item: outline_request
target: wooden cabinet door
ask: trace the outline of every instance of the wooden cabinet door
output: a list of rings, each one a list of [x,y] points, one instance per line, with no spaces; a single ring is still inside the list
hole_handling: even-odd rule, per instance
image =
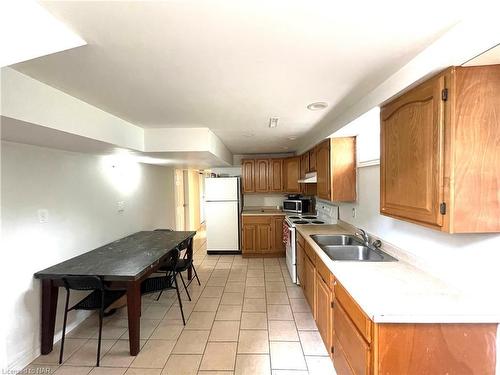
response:
[[[243,192],[246,193],[250,193],[255,192],[255,186],[254,182],[255,174],[255,161],[253,160],[243,160],[242,163],[242,176]]]
[[[316,309],[315,307],[316,315],[316,322],[318,330],[329,353],[331,353],[333,327],[331,327],[333,310],[332,309],[332,294],[327,284],[317,272],[316,277]]]
[[[309,171],[316,171],[317,165],[316,150],[317,152],[316,147],[309,151]]]
[[[331,182],[330,171],[330,140],[328,139],[317,146],[316,151],[316,158],[317,180],[317,196],[323,199],[330,200],[331,196],[330,195]]]
[[[443,199],[443,177],[444,119],[444,103],[441,97],[441,93],[444,86],[444,76],[439,76],[418,86],[381,109],[381,151],[380,182],[381,186],[380,197],[380,210],[382,214],[404,218],[441,227],[443,220],[440,210],[440,204]]]
[[[283,159],[269,159],[269,173],[268,177],[269,183],[269,191],[274,192],[279,192],[283,191]]]
[[[271,224],[269,223],[264,223],[260,224],[256,225],[257,236],[257,241],[256,248],[257,252],[262,253],[266,253],[271,251]]]
[[[331,158],[330,172],[331,178],[331,200],[337,202],[347,202],[356,200],[356,137],[343,137],[341,138],[333,138],[331,141],[331,148],[330,152]]]
[[[257,228],[255,224],[242,224],[242,253],[257,253],[256,243],[257,245]]]
[[[316,279],[315,281],[316,276],[314,264],[311,261],[307,256],[304,256],[304,276],[306,283],[305,282],[304,293],[306,298],[311,308],[314,317],[316,317],[315,310],[315,287]]]
[[[309,152],[307,152],[302,155],[301,156],[300,169],[301,167],[301,178],[304,178],[306,173],[309,172]]]
[[[285,252],[285,246],[283,242],[283,226],[284,216],[273,216],[272,221],[271,227],[272,237],[272,243],[271,250],[274,252]]]
[[[290,193],[298,193],[302,190],[298,181],[300,178],[300,157],[292,157],[284,159],[284,191]]]
[[[255,179],[254,177],[255,185],[255,192],[269,192],[269,184],[268,180],[269,172],[269,159],[256,159],[255,162]]]

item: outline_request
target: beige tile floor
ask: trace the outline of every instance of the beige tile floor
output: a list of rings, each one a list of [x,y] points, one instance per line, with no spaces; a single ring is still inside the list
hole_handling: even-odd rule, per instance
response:
[[[27,373],[86,375],[194,375],[199,374],[304,375],[324,375],[335,374],[332,364],[300,288],[292,284],[283,259],[247,259],[232,255],[222,256],[206,254],[205,242],[202,234],[195,242],[195,264],[202,283],[201,287],[194,283],[190,286],[191,303],[183,293],[183,302],[187,325],[183,326],[174,290],[164,293],[159,301],[154,300],[155,296],[144,296],[141,321],[141,352],[134,358],[128,352],[126,308],[105,320],[101,357],[101,367],[95,369],[96,339],[97,325],[95,315],[89,318],[67,335],[64,360],[60,367],[57,363],[60,344],[55,345],[52,354],[39,357],[25,369]]]

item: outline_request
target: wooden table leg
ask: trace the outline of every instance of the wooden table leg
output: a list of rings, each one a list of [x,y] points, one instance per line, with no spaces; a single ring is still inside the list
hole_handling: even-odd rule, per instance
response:
[[[129,339],[130,355],[135,356],[139,353],[140,349],[140,324],[141,302],[141,298],[140,281],[134,281],[128,283],[127,290],[127,299],[128,319]]]
[[[189,240],[186,252],[187,258],[188,259],[192,259],[193,257],[193,238],[192,236]],[[191,280],[193,271],[192,272],[192,267],[189,267],[187,273],[188,280]]]
[[[56,316],[58,293],[58,287],[54,285],[53,281],[49,279],[41,279],[42,287],[42,322],[41,345],[41,354],[44,355],[48,354],[53,350],[54,333]]]

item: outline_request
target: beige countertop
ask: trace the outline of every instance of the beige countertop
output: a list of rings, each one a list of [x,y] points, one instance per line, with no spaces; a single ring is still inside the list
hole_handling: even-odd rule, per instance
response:
[[[329,258],[313,240],[309,235],[316,234],[330,234],[353,233],[338,225],[296,225],[297,230],[311,246],[337,279],[346,289],[370,318],[375,322],[384,323],[500,323],[500,300],[497,289],[478,291],[474,293],[463,291],[449,285],[409,263],[401,260],[397,262],[372,262],[334,261]],[[388,253],[399,259],[404,258],[404,254],[398,253],[391,249]],[[464,275],[464,284],[467,276]]]
[[[270,207],[269,206],[259,207],[251,206],[253,207],[244,207],[242,212],[242,216],[275,216],[273,215],[280,216],[285,216],[285,214],[282,210],[277,208],[276,206]]]

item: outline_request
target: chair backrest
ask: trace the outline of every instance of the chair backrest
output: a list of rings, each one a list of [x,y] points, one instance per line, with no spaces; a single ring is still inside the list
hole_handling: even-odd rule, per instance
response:
[[[163,259],[161,264],[168,267],[169,269],[173,271],[176,267],[180,257],[180,252],[178,248],[174,248],[168,252],[165,258]]]
[[[85,291],[94,290],[104,290],[104,286],[103,282],[100,277],[92,275],[90,276],[82,276],[66,275],[61,278],[67,290],[68,289]]]

